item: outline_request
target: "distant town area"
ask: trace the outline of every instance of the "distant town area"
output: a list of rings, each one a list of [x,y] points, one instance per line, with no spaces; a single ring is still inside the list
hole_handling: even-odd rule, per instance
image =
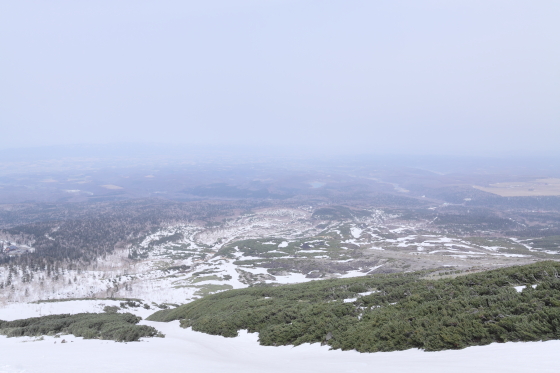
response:
[[[0,240],[0,255],[17,256],[34,252],[36,250],[29,246],[21,244],[21,245],[16,244],[9,241],[4,241]]]

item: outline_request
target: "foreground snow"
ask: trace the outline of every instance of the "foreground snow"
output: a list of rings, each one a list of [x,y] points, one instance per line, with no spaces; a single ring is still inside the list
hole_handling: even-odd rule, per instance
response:
[[[495,344],[455,351],[427,352],[413,350],[385,353],[361,354],[354,351],[330,351],[327,346],[313,345],[271,347],[259,346],[256,335],[243,332],[236,339],[209,335],[178,327],[180,322],[164,323],[141,321],[145,324],[153,326],[165,334],[167,338],[146,338],[140,342],[124,343],[96,340],[85,340],[71,336],[47,337],[39,341],[35,338],[7,338],[0,335],[0,373],[10,373],[121,372],[229,372],[257,373],[266,372],[367,372],[374,371],[397,372],[461,373],[486,372],[556,372],[560,363],[560,341]],[[98,310],[103,305],[98,301],[73,301],[42,304],[14,304],[0,309],[0,318],[4,320],[55,313],[73,313]],[[144,317],[147,310],[137,309]],[[108,306],[114,302],[104,301]],[[60,343],[64,339],[68,343]]]
[[[445,373],[452,372],[556,372],[560,361],[557,352],[560,348],[560,341],[495,344],[456,351],[433,352],[429,353],[415,350],[386,353],[362,354],[352,351],[329,351],[327,347],[316,344],[296,347],[264,347],[257,344],[257,335],[243,333],[237,338],[231,339],[203,334],[180,328],[178,322],[169,323],[143,322],[157,328],[166,334],[166,338],[152,338],[136,343],[122,343],[94,340],[84,340],[69,335],[59,338],[47,337],[42,341],[32,342],[33,338],[10,338],[0,337],[0,350],[2,354],[0,369],[1,373],[30,372],[138,372],[259,372],[364,372],[368,371]],[[68,343],[59,343],[64,338]]]

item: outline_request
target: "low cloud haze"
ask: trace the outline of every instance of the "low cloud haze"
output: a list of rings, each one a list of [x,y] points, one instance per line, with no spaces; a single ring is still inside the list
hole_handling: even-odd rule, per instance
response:
[[[0,6],[0,124],[2,136],[1,149],[76,144],[163,143],[218,147],[303,148],[316,151],[368,154],[559,155],[560,116],[560,3],[551,1],[291,1],[106,1],[84,2],[54,1],[4,1]]]

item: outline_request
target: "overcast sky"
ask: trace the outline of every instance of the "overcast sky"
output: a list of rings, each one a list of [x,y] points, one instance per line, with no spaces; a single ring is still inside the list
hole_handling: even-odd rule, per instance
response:
[[[288,0],[106,1],[4,1],[0,3],[0,148],[89,143],[147,142],[222,145],[298,146],[340,151],[439,154],[560,154],[560,1],[459,1]]]

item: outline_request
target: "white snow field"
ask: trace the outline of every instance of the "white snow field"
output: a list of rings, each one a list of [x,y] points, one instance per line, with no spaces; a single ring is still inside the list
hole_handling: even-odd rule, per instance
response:
[[[560,361],[560,341],[493,344],[486,346],[436,352],[426,352],[418,350],[363,354],[353,351],[329,350],[328,346],[317,344],[305,344],[297,347],[285,346],[275,347],[259,346],[257,335],[243,332],[236,339],[209,335],[181,328],[178,321],[167,323],[141,321],[142,324],[151,325],[165,334],[166,338],[145,338],[138,342],[122,343],[98,340],[86,340],[69,335],[39,339],[32,337],[8,338],[0,335],[0,373],[19,373],[132,372],[136,373],[153,372],[202,372],[256,373],[269,372],[322,372],[326,373],[363,372],[386,372],[452,373],[508,372],[557,372]],[[0,309],[0,319],[8,320],[60,313],[100,312],[104,305],[117,305],[118,301],[95,301],[91,300],[30,304],[13,304]],[[126,310],[144,317],[154,311],[137,308]]]
[[[560,341],[494,344],[487,346],[440,352],[425,352],[417,350],[367,354],[363,354],[353,351],[330,351],[327,346],[316,344],[293,347],[267,347],[258,345],[256,334],[241,333],[236,339],[208,335],[180,328],[177,321],[170,323],[142,322],[157,328],[166,334],[166,338],[148,338],[138,342],[124,343],[96,340],[84,340],[72,336],[46,337],[41,341],[32,341],[36,338],[12,338],[0,337],[0,373],[18,373],[133,372],[137,373],[150,372],[227,372],[231,373],[294,372],[392,372],[446,373],[501,372],[507,373],[520,372],[558,372]],[[68,343],[59,343],[63,338]]]

